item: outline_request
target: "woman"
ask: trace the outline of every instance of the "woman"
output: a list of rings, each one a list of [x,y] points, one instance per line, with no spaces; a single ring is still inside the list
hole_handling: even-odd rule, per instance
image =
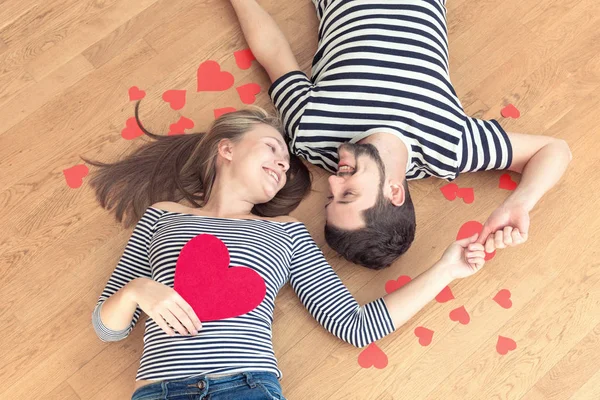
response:
[[[476,236],[452,244],[434,266],[397,291],[360,307],[329,265],[303,224],[285,215],[297,206],[310,187],[306,168],[289,155],[280,126],[263,112],[254,110],[229,113],[216,120],[207,133],[169,137],[152,136],[157,139],[117,164],[94,164],[102,167],[94,182],[101,205],[115,210],[119,219],[139,220],[120,260],[103,292],[93,313],[93,323],[99,337],[106,341],[121,340],[128,336],[143,310],[147,315],[143,352],[133,399],[283,399],[279,379],[281,375],[272,347],[271,330],[275,296],[288,280],[309,312],[331,333],[356,346],[364,346],[389,334],[408,320],[454,279],[469,276],[484,265],[483,245],[475,244]],[[183,259],[189,259],[188,245],[207,236],[222,242],[228,250],[232,267],[241,266],[251,269],[264,283],[264,295],[252,310],[234,317],[201,321],[197,314],[208,311],[189,305],[205,295],[203,289],[213,283],[209,276],[198,282],[198,289],[184,296],[175,290]],[[194,254],[193,259],[213,256],[214,247]],[[173,202],[184,198],[195,204],[192,208]]]

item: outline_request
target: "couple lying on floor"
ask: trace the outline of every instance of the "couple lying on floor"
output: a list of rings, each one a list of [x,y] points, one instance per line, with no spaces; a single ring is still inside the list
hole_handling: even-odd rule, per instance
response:
[[[127,338],[143,311],[147,316],[143,350],[133,399],[283,399],[278,368],[272,345],[272,325],[275,296],[288,281],[306,308],[323,327],[341,339],[361,348],[391,333],[417,313],[453,280],[468,277],[484,267],[485,252],[521,244],[528,239],[529,213],[542,196],[559,181],[572,157],[566,142],[554,138],[505,132],[498,122],[467,117],[449,79],[445,1],[390,0],[383,2],[364,0],[313,0],[320,23],[311,79],[301,71],[289,45],[276,23],[254,0],[231,0],[248,44],[272,81],[269,93],[281,117],[275,118],[256,108],[222,115],[203,133],[169,136],[147,134],[153,139],[126,158],[113,164],[91,163],[99,167],[92,181],[101,205],[115,212],[119,221],[137,225],[94,310],[92,322],[101,340],[115,341]],[[358,304],[328,263],[303,223],[289,216],[311,189],[310,174],[300,158],[330,171],[325,233],[327,244],[351,262],[376,269],[388,266],[411,246],[415,233],[415,213],[407,181],[431,176],[451,181],[463,173],[504,168],[523,174],[518,188],[490,215],[480,234],[451,243],[435,264],[398,290],[363,306]],[[223,276],[204,276],[193,267],[222,260],[229,273],[242,271],[250,283],[238,286],[233,297],[222,293]],[[185,279],[198,279],[190,288],[180,284],[185,270]]]

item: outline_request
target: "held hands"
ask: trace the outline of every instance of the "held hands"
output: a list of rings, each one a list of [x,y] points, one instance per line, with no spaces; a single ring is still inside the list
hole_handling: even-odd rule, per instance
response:
[[[132,281],[132,298],[146,314],[156,322],[162,330],[170,336],[174,336],[175,333],[169,325],[182,335],[196,335],[202,327],[202,324],[189,304],[172,288],[148,278],[138,278]]]
[[[476,234],[471,237],[456,241],[447,248],[440,260],[440,264],[444,264],[444,269],[449,273],[452,279],[464,278],[474,274],[482,268],[485,263],[485,257],[484,246],[476,242],[478,235]]]
[[[481,244],[485,244],[485,251],[490,253],[497,249],[501,249],[519,245],[525,242],[528,238],[528,232],[530,223],[529,212],[527,208],[517,202],[513,202],[507,201],[495,210],[490,216],[485,223],[477,243]]]

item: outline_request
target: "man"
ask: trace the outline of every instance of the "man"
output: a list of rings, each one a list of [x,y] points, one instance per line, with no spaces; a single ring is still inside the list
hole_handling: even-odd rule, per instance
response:
[[[565,141],[548,137],[505,132],[496,120],[484,121],[466,115],[450,81],[445,1],[438,0],[313,0],[320,20],[318,49],[315,55],[310,79],[301,71],[286,39],[273,20],[254,0],[231,0],[250,48],[273,82],[269,92],[284,122],[292,151],[314,164],[334,173],[329,180],[331,195],[327,209],[325,234],[328,244],[350,261],[375,269],[386,267],[410,247],[415,231],[415,213],[406,181],[433,176],[451,181],[461,173],[497,169],[506,169],[523,174],[519,187],[486,221],[478,242],[486,245],[486,252],[523,243],[528,238],[529,212],[539,200],[562,176],[572,156]]]

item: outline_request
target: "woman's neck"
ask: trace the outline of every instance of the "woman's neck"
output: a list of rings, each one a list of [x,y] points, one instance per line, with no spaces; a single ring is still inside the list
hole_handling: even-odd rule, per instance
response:
[[[221,218],[245,216],[249,216],[252,215],[251,211],[255,205],[250,202],[242,199],[235,190],[225,189],[225,185],[221,185],[216,181],[211,191],[209,199],[202,208],[202,213],[205,214]]]

